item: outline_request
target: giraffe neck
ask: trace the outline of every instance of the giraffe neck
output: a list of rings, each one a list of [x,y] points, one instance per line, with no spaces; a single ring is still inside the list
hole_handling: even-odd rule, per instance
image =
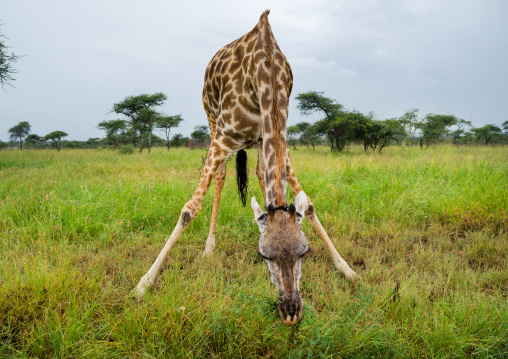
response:
[[[280,73],[284,70],[281,62],[284,58],[273,36],[268,20],[268,10],[260,17],[260,32],[258,38],[259,51],[264,55],[264,61],[258,61],[258,92],[260,96],[261,119],[263,130],[263,151],[265,163],[265,177],[266,191],[265,206],[272,205],[279,208],[287,203],[286,194],[286,130],[287,108],[289,95],[286,82],[281,79]]]

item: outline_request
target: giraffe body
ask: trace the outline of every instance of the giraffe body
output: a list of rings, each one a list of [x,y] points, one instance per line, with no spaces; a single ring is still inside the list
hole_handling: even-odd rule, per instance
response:
[[[260,150],[260,157],[267,165],[263,174],[266,192],[265,197],[265,206],[271,204],[276,207],[286,204],[286,122],[288,114],[288,102],[292,87],[293,79],[290,65],[280,49],[272,33],[268,20],[268,10],[261,17],[259,22],[250,32],[227,45],[215,54],[206,69],[203,93],[203,103],[208,119],[212,138],[216,138],[224,146],[223,150],[233,153],[243,148],[248,148],[256,145]]]
[[[356,275],[340,256],[331,242],[315,214],[314,209],[298,182],[290,161],[286,137],[286,123],[288,115],[288,103],[293,81],[290,65],[280,49],[272,33],[268,20],[269,11],[265,11],[256,26],[250,32],[227,45],[214,55],[206,70],[203,94],[203,102],[209,123],[212,141],[198,186],[194,194],[182,210],[178,223],[163,249],[148,272],[141,278],[135,293],[140,297],[154,281],[162,263],[184,229],[200,211],[202,201],[213,178],[215,183],[215,191],[209,235],[203,256],[212,256],[215,245],[215,231],[221,193],[226,175],[225,161],[237,151],[254,146],[258,147],[258,163],[256,172],[265,200],[265,213],[253,197],[251,204],[260,229],[259,253],[266,260],[271,279],[279,290],[278,310],[282,320],[287,324],[295,324],[301,317],[303,305],[300,298],[298,285],[301,274],[301,258],[308,250],[307,240],[300,230],[301,220],[305,216],[309,219],[331,255],[337,268],[352,280]],[[286,182],[295,196],[295,205],[287,206],[286,193]]]

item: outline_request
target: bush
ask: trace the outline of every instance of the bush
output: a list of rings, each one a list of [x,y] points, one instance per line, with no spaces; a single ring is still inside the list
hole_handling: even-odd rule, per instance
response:
[[[123,145],[118,148],[119,153],[124,154],[132,154],[134,151],[134,147],[131,145]]]

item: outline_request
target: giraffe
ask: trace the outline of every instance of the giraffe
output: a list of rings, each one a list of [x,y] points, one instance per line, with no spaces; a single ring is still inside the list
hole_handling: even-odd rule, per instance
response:
[[[299,292],[299,282],[301,275],[301,258],[308,250],[308,242],[300,228],[302,220],[306,216],[318,234],[332,258],[336,267],[350,280],[355,280],[356,274],[342,258],[333,245],[316,215],[314,207],[300,185],[291,164],[286,136],[286,125],[288,114],[288,103],[293,83],[292,71],[286,58],[281,51],[273,35],[268,19],[269,10],[265,10],[256,26],[248,33],[219,50],[211,60],[206,70],[202,100],[209,124],[212,140],[198,186],[192,197],[183,207],[177,225],[150,269],[141,279],[134,291],[139,298],[153,284],[165,258],[183,231],[200,211],[203,199],[213,179],[214,181],[214,197],[210,228],[203,256],[211,257],[215,246],[215,234],[220,198],[226,175],[226,160],[237,152],[237,168],[240,158],[246,160],[245,148],[257,147],[258,157],[256,172],[264,197],[264,211],[253,196],[251,204],[261,235],[259,241],[259,254],[267,263],[270,279],[277,287],[279,294],[277,305],[281,320],[288,325],[295,324],[301,318],[303,305]],[[295,203],[287,207],[286,184],[288,184],[295,198]]]

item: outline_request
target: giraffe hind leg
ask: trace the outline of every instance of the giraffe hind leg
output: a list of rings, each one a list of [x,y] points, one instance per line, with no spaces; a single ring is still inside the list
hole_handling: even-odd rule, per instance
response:
[[[146,290],[154,283],[160,269],[167,255],[178,239],[183,231],[192,221],[200,211],[203,199],[213,178],[219,169],[224,165],[226,160],[234,152],[221,144],[219,139],[214,139],[211,144],[203,171],[197,188],[193,196],[184,206],[180,215],[179,220],[170,237],[149,270],[140,280],[134,291],[137,297],[142,297]]]
[[[264,175],[265,171],[265,165],[264,161],[261,147],[258,147],[258,161],[256,169],[256,174],[258,178],[259,184],[261,188],[263,196],[263,201],[266,197],[266,192]]]
[[[305,212],[306,217],[310,222],[325,246],[333,261],[336,268],[345,275],[348,280],[353,281],[356,279],[357,275],[340,255],[333,244],[316,215],[314,207],[308,196],[307,201],[308,203]],[[287,181],[294,196],[296,197],[299,192],[303,190],[299,183],[290,161],[289,152],[287,150],[287,159],[286,163]]]
[[[215,248],[215,241],[216,227],[218,215],[221,193],[225,182],[226,172],[226,167],[225,162],[217,171],[214,178],[214,193],[213,206],[209,232],[204,252],[203,253],[203,257],[211,257]]]

